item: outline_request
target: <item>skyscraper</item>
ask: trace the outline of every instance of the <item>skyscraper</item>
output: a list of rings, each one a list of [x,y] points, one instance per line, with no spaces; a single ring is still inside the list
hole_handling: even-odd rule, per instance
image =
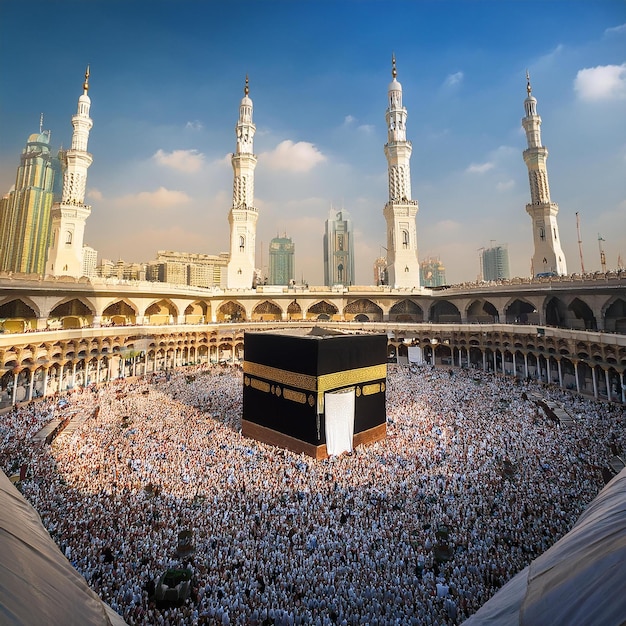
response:
[[[60,203],[55,203],[52,208],[51,240],[46,267],[46,273],[54,275],[64,275],[80,277],[83,271],[83,243],[85,223],[91,212],[91,206],[84,204],[87,178],[87,171],[92,162],[92,155],[87,151],[89,135],[93,122],[89,115],[91,102],[88,95],[90,71],[87,66],[83,88],[83,94],[79,97],[77,112],[72,118],[73,133],[70,149],[60,155],[63,167],[63,189]]]
[[[60,173],[60,164],[58,158],[52,155],[50,149],[50,131],[43,131],[40,126],[40,132],[30,135],[25,148],[22,153],[14,187],[0,202],[0,271],[44,274],[50,234],[50,212],[54,199],[55,179]]]
[[[386,120],[388,131],[388,140],[384,147],[388,165],[388,175],[389,197],[384,209],[387,228],[387,268],[389,284],[393,287],[407,288],[419,286],[420,282],[417,249],[416,215],[418,211],[418,202],[411,199],[410,157],[412,152],[412,145],[406,138],[406,128],[407,110],[402,104],[402,87],[396,78],[397,74],[395,56],[392,56],[392,80],[388,88],[388,107],[386,111]]]
[[[387,259],[384,257],[378,257],[374,262],[373,268],[374,278],[374,284],[378,286],[388,284],[387,267]]]
[[[326,287],[340,284],[346,286],[354,284],[354,247],[352,223],[349,213],[344,210],[336,210],[331,208],[328,218],[325,223],[325,231],[323,243],[324,247],[324,279]]]
[[[531,217],[532,222],[534,245],[534,253],[532,259],[533,275],[544,274],[553,274],[562,275],[567,274],[566,261],[561,246],[557,222],[557,216],[559,209],[556,203],[551,202],[546,162],[548,155],[547,147],[541,145],[541,118],[537,113],[537,100],[533,97],[529,74],[527,72],[527,97],[524,103],[526,116],[522,120],[522,125],[526,133],[528,147],[522,154],[528,170],[531,196],[531,202],[526,205],[526,210]]]
[[[232,208],[229,213],[230,237],[230,257],[228,265],[227,280],[227,288],[252,289],[255,270],[255,249],[256,225],[258,218],[258,211],[254,206],[254,172],[257,160],[253,152],[253,141],[256,128],[252,121],[253,103],[249,96],[249,84],[246,76],[243,98],[240,103],[239,118],[235,128],[236,132],[236,150],[231,159],[234,175]]]
[[[482,250],[482,276],[484,281],[494,281],[510,278],[508,249],[506,245],[497,245]]]
[[[97,270],[96,272],[97,262],[97,258],[98,254],[96,250],[88,245],[83,245],[83,264],[82,275],[88,277],[93,277],[97,276]]]
[[[284,237],[277,237],[272,239],[269,246],[269,283],[272,285],[288,285],[295,279],[295,267],[294,263],[295,255],[295,246],[292,240],[285,235]]]

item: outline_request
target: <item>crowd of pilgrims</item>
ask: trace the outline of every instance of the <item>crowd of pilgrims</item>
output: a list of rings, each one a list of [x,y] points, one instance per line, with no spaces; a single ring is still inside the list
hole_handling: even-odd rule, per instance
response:
[[[612,452],[625,446],[624,409],[527,381],[518,381],[474,370],[389,367],[387,389],[387,439],[321,462],[244,438],[240,433],[242,409],[242,373],[238,367],[203,365],[137,379],[120,380],[101,387],[76,390],[61,401],[55,397],[15,408],[0,421],[0,466],[8,475],[27,465],[21,489],[64,554],[98,594],[130,624],[170,625],[197,624],[306,625],[400,624],[455,625],[471,615],[511,577],[565,534],[603,485],[601,472]],[[156,603],[154,593],[160,575],[171,567],[190,571],[191,592],[182,605]],[[35,444],[31,438],[48,420],[72,413],[85,418],[71,436],[59,436],[51,445]],[[563,427],[545,418],[528,396],[534,393],[561,404],[573,418],[573,423]],[[178,543],[181,530],[191,530],[193,542],[183,557]]]

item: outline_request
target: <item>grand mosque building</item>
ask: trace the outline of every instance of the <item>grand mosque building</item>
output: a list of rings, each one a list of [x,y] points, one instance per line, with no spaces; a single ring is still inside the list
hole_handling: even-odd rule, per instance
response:
[[[8,241],[34,242],[30,253],[23,244],[20,257],[37,259],[37,264],[17,265],[6,255],[0,257],[0,407],[81,386],[201,362],[231,361],[243,358],[243,337],[245,330],[320,325],[355,331],[387,333],[389,359],[404,360],[410,347],[419,347],[423,359],[432,364],[476,367],[509,376],[530,377],[613,402],[626,403],[626,277],[623,272],[568,276],[557,223],[558,205],[551,200],[546,163],[548,151],[541,141],[541,121],[528,77],[523,121],[528,147],[522,154],[529,173],[530,201],[525,207],[531,219],[533,278],[503,280],[496,284],[470,284],[432,290],[419,286],[417,200],[412,197],[410,168],[411,142],[407,140],[407,114],[394,56],[385,117],[387,126],[388,199],[383,209],[387,246],[385,284],[376,286],[254,286],[256,234],[259,213],[254,200],[255,168],[253,106],[247,77],[236,126],[236,150],[232,156],[233,196],[228,216],[230,237],[225,286],[211,289],[155,282],[82,277],[83,238],[91,207],[85,204],[86,174],[93,160],[88,148],[91,119],[88,69],[73,122],[71,147],[59,155],[63,179],[59,201],[53,203],[45,135],[32,135],[18,172],[18,184],[34,186],[33,180],[40,180],[43,209],[39,224],[50,224],[47,233],[31,236],[38,220],[24,217],[35,204],[25,205],[21,194],[12,191],[1,204],[0,229],[3,255]],[[42,249],[48,247],[43,267]],[[336,250],[346,243],[338,240]]]

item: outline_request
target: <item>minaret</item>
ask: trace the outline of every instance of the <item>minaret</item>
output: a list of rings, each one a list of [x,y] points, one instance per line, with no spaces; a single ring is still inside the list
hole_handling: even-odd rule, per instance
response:
[[[388,89],[389,106],[386,111],[386,119],[388,131],[388,141],[384,148],[388,164],[389,199],[383,211],[387,226],[387,267],[389,284],[395,288],[406,288],[419,287],[419,265],[417,251],[416,215],[418,211],[418,202],[411,199],[410,158],[412,150],[411,142],[406,140],[406,126],[407,112],[402,103],[402,86],[397,80],[395,55],[392,55],[392,79]]]
[[[91,212],[91,207],[84,203],[87,175],[87,171],[92,162],[92,156],[87,150],[89,135],[93,122],[89,116],[91,101],[88,95],[89,65],[85,73],[85,80],[83,86],[83,94],[79,97],[77,113],[72,117],[73,134],[70,149],[60,154],[63,168],[63,185],[61,202],[53,205],[52,212],[51,241],[45,273],[53,275],[65,275],[79,277],[83,275],[83,239],[86,220]]]
[[[227,285],[228,289],[252,289],[255,270],[255,241],[258,212],[254,205],[254,172],[257,160],[253,152],[253,140],[256,128],[252,120],[253,104],[249,96],[248,76],[246,76],[244,95],[240,105],[239,118],[236,127],[237,148],[231,159],[234,174],[232,207],[229,213],[230,237],[230,254],[228,266]]]
[[[558,207],[556,203],[551,202],[546,163],[548,152],[547,148],[541,145],[541,118],[537,113],[537,100],[533,97],[528,71],[527,75],[527,97],[524,103],[526,116],[522,120],[522,125],[526,133],[528,147],[523,153],[523,157],[528,169],[531,195],[531,202],[526,205],[526,210],[532,219],[534,246],[534,253],[532,259],[532,265],[535,275],[549,273],[560,275],[567,274],[566,261],[561,246],[557,222]]]

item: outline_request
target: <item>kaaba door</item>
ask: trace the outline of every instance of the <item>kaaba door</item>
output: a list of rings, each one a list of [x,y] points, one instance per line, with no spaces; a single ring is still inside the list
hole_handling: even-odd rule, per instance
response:
[[[328,456],[338,455],[344,452],[351,452],[353,448],[354,422],[355,412],[355,390],[354,387],[338,391],[325,393],[324,402],[326,447]]]

